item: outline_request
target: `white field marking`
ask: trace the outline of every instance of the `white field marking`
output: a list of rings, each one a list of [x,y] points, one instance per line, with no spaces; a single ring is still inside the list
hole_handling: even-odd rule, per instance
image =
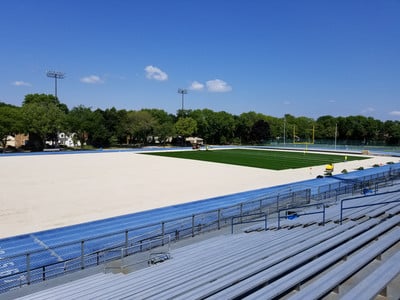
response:
[[[30,235],[34,240],[34,242],[38,244],[44,248],[49,251],[52,256],[56,257],[58,261],[63,261],[64,259],[60,256],[53,250],[42,241],[34,235],[32,234]]]

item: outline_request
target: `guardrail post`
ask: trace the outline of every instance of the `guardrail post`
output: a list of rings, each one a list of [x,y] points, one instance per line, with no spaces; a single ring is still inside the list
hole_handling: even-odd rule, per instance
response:
[[[220,230],[221,226],[221,209],[218,209],[218,230]]]
[[[340,225],[342,225],[343,211],[343,200],[341,200],[340,215]]]
[[[323,204],[323,222],[322,224],[324,227],[325,223],[325,204]]]
[[[278,213],[279,209],[279,193],[276,197],[276,203],[277,205],[276,210]]]
[[[84,269],[85,268],[84,261],[84,240],[82,240],[81,243],[81,269]]]
[[[195,231],[194,233],[195,228],[194,230],[195,224],[195,216],[193,213],[192,218],[192,237],[196,236],[195,235]]]
[[[276,229],[280,229],[280,210],[278,210],[278,228]]]
[[[30,285],[31,277],[30,262],[30,253],[27,253],[26,256],[26,262],[27,272],[26,270],[27,276],[27,284]]]
[[[295,202],[295,192],[292,192],[292,193],[291,199],[292,197],[291,202],[292,206]]]
[[[128,230],[125,230],[125,245],[126,251],[125,256],[129,255],[128,254],[127,251],[128,253],[129,241],[129,234]]]
[[[267,230],[267,214],[263,215],[265,216],[265,230]]]
[[[165,230],[165,223],[164,220],[161,224],[161,232],[162,242],[162,246],[164,246],[164,242]]]
[[[128,248],[129,246],[129,233],[127,229],[125,232],[125,247]]]

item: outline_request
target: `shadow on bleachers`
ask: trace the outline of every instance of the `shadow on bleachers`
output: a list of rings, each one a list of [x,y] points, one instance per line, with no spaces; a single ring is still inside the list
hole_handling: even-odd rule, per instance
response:
[[[383,295],[388,299],[398,299],[400,295],[399,283],[400,265],[400,203],[393,200],[400,199],[400,190],[366,196],[349,198],[345,202],[352,202],[352,209],[346,210],[341,216],[339,203],[332,204],[326,208],[324,225],[319,222],[320,217],[313,214],[306,214],[307,208],[301,207],[303,214],[294,219],[285,217],[282,221],[281,229],[269,227],[249,234],[240,229],[231,235],[229,229],[225,234],[180,247],[174,247],[170,252],[170,257],[162,263],[124,275],[98,274],[31,294],[20,299],[74,299],[78,298],[117,299],[123,298],[136,299],[340,299],[372,299],[378,294]],[[259,226],[265,226],[265,221],[261,217]],[[383,203],[379,205],[369,205],[378,202]],[[291,211],[296,211],[296,207],[292,207]],[[289,222],[296,222],[296,226]]]

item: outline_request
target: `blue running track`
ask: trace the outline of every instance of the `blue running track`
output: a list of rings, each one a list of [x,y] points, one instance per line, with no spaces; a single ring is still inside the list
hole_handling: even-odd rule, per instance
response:
[[[112,245],[114,237],[94,240],[93,237],[104,235],[153,224],[178,218],[189,217],[194,214],[198,214],[261,198],[266,196],[310,189],[312,194],[319,192],[321,187],[337,183],[341,181],[350,181],[367,176],[400,168],[400,164],[394,164],[335,176],[298,182],[290,184],[233,194],[177,205],[140,212],[76,225],[0,239],[0,287],[5,284],[3,277],[16,273],[26,271],[27,261],[23,254],[33,252],[37,250],[47,250],[30,256],[30,269],[78,257],[82,251],[79,243],[63,248],[57,248],[58,245],[85,240],[90,240],[85,243],[85,252],[93,252],[103,248],[107,245]]]

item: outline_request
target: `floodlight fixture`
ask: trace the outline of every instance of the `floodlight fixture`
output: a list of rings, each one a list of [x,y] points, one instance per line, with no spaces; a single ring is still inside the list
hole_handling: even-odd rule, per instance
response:
[[[57,93],[57,80],[60,79],[64,79],[65,77],[65,73],[56,71],[49,71],[46,73],[47,77],[54,78],[55,80],[55,96],[58,100]]]

